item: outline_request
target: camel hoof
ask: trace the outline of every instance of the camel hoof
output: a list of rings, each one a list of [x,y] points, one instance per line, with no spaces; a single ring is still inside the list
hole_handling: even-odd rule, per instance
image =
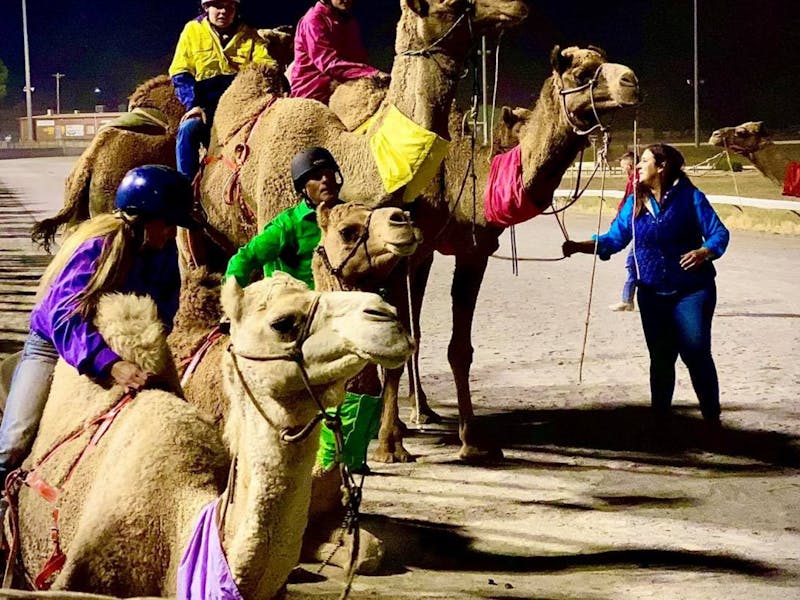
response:
[[[415,462],[415,457],[401,446],[393,452],[380,448],[371,453],[370,458],[373,462],[386,464],[401,463]]]
[[[463,443],[458,455],[459,459],[468,462],[482,462],[500,460],[503,458],[503,453],[501,447],[480,447]]]
[[[355,563],[355,573],[362,575],[372,575],[378,572],[385,556],[385,547],[383,541],[362,528],[360,532],[359,548]],[[353,536],[345,536],[344,544],[339,542],[339,536],[343,533],[339,528],[332,533],[330,540],[321,543],[314,552],[314,560],[329,565],[333,565],[345,569],[349,568],[353,543]]]
[[[443,417],[428,407],[422,410],[417,415],[416,408],[412,408],[412,411],[410,420],[420,425],[441,424],[443,421]]]

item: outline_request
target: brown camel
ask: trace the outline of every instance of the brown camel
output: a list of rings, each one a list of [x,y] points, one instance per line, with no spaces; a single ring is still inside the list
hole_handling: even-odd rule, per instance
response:
[[[315,286],[318,291],[337,291],[341,290],[378,291],[400,260],[413,254],[420,241],[419,233],[400,209],[390,207],[372,210],[362,205],[348,203],[318,209],[318,221],[322,234],[318,250],[313,259]],[[220,276],[199,268],[185,273],[175,328],[169,339],[172,354],[184,365],[192,364],[188,357],[198,356],[190,376],[183,378],[186,397],[205,414],[212,416],[215,423],[223,427],[228,410],[227,397],[220,391],[218,365],[228,341],[228,336],[215,334],[209,339],[208,334],[220,320],[219,294]],[[309,560],[328,560],[331,565],[346,566],[349,560],[348,545],[338,548],[330,541],[339,536],[338,527],[341,523],[341,480],[337,470],[326,472],[315,470],[309,519],[308,535],[303,545],[303,556]],[[374,572],[380,564],[383,552],[382,542],[367,532],[363,532],[356,567],[359,573]],[[347,391],[380,397],[381,385],[375,368],[368,366],[359,375],[347,383]],[[202,355],[195,353],[207,338],[211,342]]]
[[[63,208],[55,215],[35,224],[32,231],[32,238],[49,250],[59,229],[63,226],[70,227],[95,215],[111,211],[116,190],[125,173],[132,168],[145,164],[163,164],[175,167],[175,140],[178,124],[185,110],[175,96],[171,81],[167,75],[160,75],[140,85],[129,98],[129,110],[143,116],[143,122],[130,129],[111,125],[101,128],[73,167],[65,183],[65,200]]]
[[[255,65],[243,71],[222,97],[216,116],[216,131],[212,131],[211,159],[201,183],[203,204],[212,226],[228,235],[235,244],[243,244],[255,230],[296,201],[289,173],[289,161],[299,151],[309,146],[324,146],[332,152],[344,174],[343,199],[373,206],[400,203],[408,192],[406,179],[384,183],[373,155],[372,142],[382,149],[381,125],[394,119],[405,119],[445,139],[447,135],[448,115],[455,92],[456,81],[469,54],[472,36],[516,25],[527,15],[527,9],[523,0],[476,0],[470,3],[447,0],[402,0],[391,83],[379,116],[364,136],[349,131],[328,107],[314,100],[294,98],[279,98],[272,102],[264,96]],[[413,180],[414,186],[421,186],[431,177],[426,163]],[[430,140],[433,164],[440,159],[441,141]],[[248,207],[255,213],[255,220],[248,219]]]
[[[231,322],[231,349],[220,362],[221,380],[231,406],[225,428],[226,446],[216,428],[194,407],[167,391],[142,390],[120,413],[91,452],[86,454],[58,494],[60,546],[67,560],[53,587],[123,596],[175,594],[177,568],[202,508],[222,497],[229,501],[220,530],[223,549],[237,588],[244,598],[267,600],[281,595],[290,570],[296,565],[308,513],[311,474],[319,430],[295,443],[282,442],[282,434],[297,432],[319,411],[306,389],[299,369],[289,355],[293,348],[302,348],[303,364],[317,399],[325,406],[333,406],[342,398],[345,380],[371,361],[393,367],[407,359],[412,341],[402,329],[394,310],[373,293],[317,293],[283,273],[241,289],[233,278],[222,287],[222,305]],[[104,389],[60,362],[29,465],[36,464],[50,447],[69,431],[116,404],[122,395],[120,388]],[[117,296],[98,308],[98,326],[111,346],[124,357],[142,364],[168,366],[169,354],[157,320],[155,306],[149,299]],[[25,486],[20,493],[21,550],[26,569],[36,571],[49,553],[53,506]],[[59,483],[93,432],[87,432],[65,445],[35,470],[46,482]],[[227,488],[229,453],[237,459]]]
[[[107,126],[101,129],[75,164],[66,181],[64,206],[57,214],[34,225],[31,237],[48,251],[62,226],[70,227],[92,216],[113,211],[114,193],[127,170],[146,164],[161,164],[176,167],[175,147],[178,123],[186,110],[175,95],[170,78],[166,75],[159,75],[140,85],[129,98],[129,108],[140,120],[135,126]],[[271,29],[259,29],[258,33],[266,43],[268,51],[278,64],[281,74],[293,58],[293,38],[290,26]]]
[[[475,221],[473,227],[473,204],[470,192],[458,195],[470,160],[471,142],[458,131],[451,131],[453,142],[442,171],[443,181],[435,181],[417,201],[413,215],[415,224],[423,230],[423,244],[413,258],[415,265],[411,291],[414,301],[415,331],[419,331],[419,314],[434,251],[457,257],[452,286],[453,324],[448,356],[455,380],[459,410],[459,434],[462,444],[459,456],[464,459],[477,459],[500,455],[497,443],[475,430],[469,382],[472,351],[471,331],[476,301],[489,257],[498,248],[498,239],[504,228],[487,222],[484,212],[483,192],[488,178],[490,149],[479,149],[474,161],[478,184],[474,207]],[[615,110],[638,103],[639,88],[635,74],[626,66],[607,62],[605,55],[599,49],[571,47],[563,50],[556,46],[551,55],[553,73],[546,81],[532,110],[528,113],[518,110],[504,113],[507,126],[512,130],[517,119],[525,120],[518,129],[521,150],[522,186],[529,199],[541,209],[548,207],[564,173],[587,142],[587,137],[578,132],[593,127]],[[402,445],[402,428],[398,419],[382,421],[378,448],[372,458],[385,462],[404,461],[411,458]],[[395,373],[385,382],[385,404],[397,398],[399,375]],[[430,418],[432,413],[422,392],[419,399],[420,419]],[[397,413],[396,407],[385,406],[385,413]]]
[[[776,144],[772,142],[762,121],[743,123],[737,126],[718,129],[713,132],[708,143],[735,152],[753,163],[758,171],[778,186],[783,187],[787,169],[791,161]]]

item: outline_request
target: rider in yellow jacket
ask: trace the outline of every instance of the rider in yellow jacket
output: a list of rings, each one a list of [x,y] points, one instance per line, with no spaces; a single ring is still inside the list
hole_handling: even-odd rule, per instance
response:
[[[252,62],[268,65],[277,68],[277,63],[270,57],[265,44],[255,29],[244,23],[239,14],[239,0],[202,0],[201,5],[203,12],[199,17],[187,23],[182,32],[169,71],[177,96],[187,110],[180,124],[177,139],[177,169],[192,180],[199,169],[199,144],[208,145],[210,126],[220,97],[243,67]]]

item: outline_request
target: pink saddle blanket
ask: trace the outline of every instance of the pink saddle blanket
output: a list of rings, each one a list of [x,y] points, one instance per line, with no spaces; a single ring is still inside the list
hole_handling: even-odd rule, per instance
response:
[[[790,162],[787,167],[784,180],[784,184],[782,194],[789,196],[800,197],[800,162]]]
[[[495,156],[492,160],[489,177],[484,194],[484,211],[487,222],[491,225],[506,227],[526,221],[540,214],[545,207],[538,207],[524,191],[522,179],[521,149],[519,144],[509,151]]]

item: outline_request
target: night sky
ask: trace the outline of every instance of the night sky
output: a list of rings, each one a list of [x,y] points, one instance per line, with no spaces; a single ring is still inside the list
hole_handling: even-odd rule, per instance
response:
[[[639,126],[673,131],[693,128],[692,88],[685,82],[692,77],[692,1],[632,2],[570,0],[566,1],[531,1],[528,21],[503,39],[498,104],[530,105],[549,71],[548,54],[553,45],[592,44],[605,48],[611,61],[627,64],[638,73],[646,101],[639,111]],[[89,109],[95,104],[95,87],[100,89],[99,99],[111,109],[123,102],[138,82],[166,70],[183,24],[198,13],[196,0],[92,0],[27,0],[34,107],[35,114],[55,105],[55,72],[66,73],[61,85],[62,110]],[[700,32],[701,116],[702,131],[750,120],[764,120],[768,127],[800,133],[800,9],[795,1],[698,0]],[[356,11],[373,64],[388,71],[391,65],[395,27],[399,12],[399,0],[359,0]],[[24,103],[24,67],[20,0],[3,0],[4,9],[0,25],[0,58],[9,69],[8,96],[1,104],[5,109]],[[241,0],[247,20],[258,28],[295,23],[310,5],[310,0]],[[469,91],[471,84],[465,80],[460,89]]]

